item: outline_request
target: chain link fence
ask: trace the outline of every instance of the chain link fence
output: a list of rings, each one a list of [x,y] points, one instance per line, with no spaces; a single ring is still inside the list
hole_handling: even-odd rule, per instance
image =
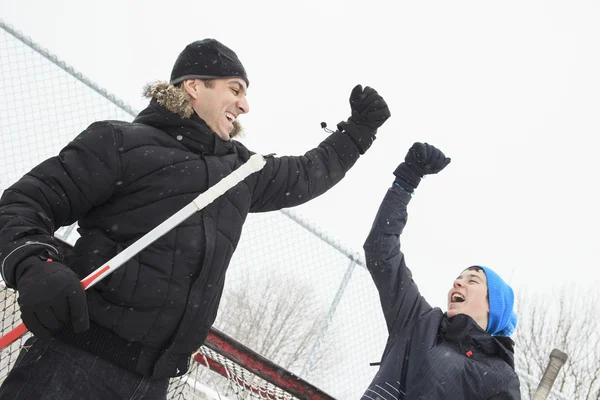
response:
[[[262,355],[339,399],[360,398],[378,369],[368,364],[379,360],[387,338],[387,334],[376,291],[359,252],[349,250],[315,226],[292,211],[283,211],[248,216],[243,235],[228,272],[225,292],[215,327]],[[110,119],[131,121],[137,112],[92,82],[31,40],[0,20],[0,132],[2,139],[2,156],[0,160],[0,193],[43,160],[56,155],[59,150],[94,121]],[[226,397],[228,385],[194,367],[194,384],[210,386]],[[56,233],[72,243],[78,237],[75,227],[63,227]],[[15,308],[14,295],[6,291],[3,309]],[[4,357],[0,372],[0,381],[5,377],[9,367]],[[205,398],[195,396],[192,389],[185,398]],[[521,380],[532,381],[530,377],[521,374]],[[13,346],[13,353],[20,346],[20,342]]]
[[[287,210],[248,216],[241,240],[228,272],[225,292],[215,327],[335,397],[340,399],[359,398],[377,370],[368,363],[378,361],[386,338],[385,325],[378,303],[377,294],[358,252],[351,252],[294,212]],[[3,155],[0,159],[0,192],[5,189],[43,160],[56,155],[65,145],[94,121],[108,119],[131,121],[137,113],[44,49],[6,24],[0,22],[0,133],[2,137]],[[56,233],[73,243],[78,232],[72,227],[63,227]]]

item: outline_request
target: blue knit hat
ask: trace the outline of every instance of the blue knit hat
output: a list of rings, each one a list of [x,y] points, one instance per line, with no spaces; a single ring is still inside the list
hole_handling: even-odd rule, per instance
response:
[[[511,336],[517,325],[517,317],[513,309],[514,303],[514,294],[512,289],[499,275],[489,268],[484,266],[480,266],[484,271],[486,275],[487,281],[490,311],[488,320],[487,331],[493,336]]]

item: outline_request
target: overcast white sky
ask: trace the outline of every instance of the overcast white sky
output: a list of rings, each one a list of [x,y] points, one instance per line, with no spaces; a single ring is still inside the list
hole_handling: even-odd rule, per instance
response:
[[[445,307],[445,296],[453,278],[466,266],[479,263],[494,268],[516,287],[542,293],[561,284],[591,286],[600,284],[598,245],[600,220],[596,154],[600,129],[600,3],[596,1],[376,1],[194,1],[24,1],[0,0],[0,17],[134,107],[141,110],[147,102],[139,95],[144,84],[157,79],[167,80],[175,58],[188,42],[207,37],[216,38],[236,51],[249,73],[251,112],[240,119],[246,128],[244,144],[261,153],[300,154],[316,145],[327,135],[319,127],[321,120],[332,126],[349,115],[348,95],[356,83],[375,87],[387,100],[393,116],[381,129],[373,146],[335,189],[296,210],[354,249],[360,250],[383,194],[393,180],[392,172],[414,141],[426,141],[441,148],[454,161],[441,175],[424,179],[410,206],[409,224],[403,236],[403,249],[417,281],[430,303]]]

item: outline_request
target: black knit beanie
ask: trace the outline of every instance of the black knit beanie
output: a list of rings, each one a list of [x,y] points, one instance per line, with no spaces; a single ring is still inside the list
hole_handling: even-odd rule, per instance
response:
[[[244,79],[248,87],[249,81],[245,70],[235,52],[215,39],[204,39],[188,44],[178,57],[175,63],[171,74],[170,83],[175,84],[187,79],[202,79],[238,77]]]

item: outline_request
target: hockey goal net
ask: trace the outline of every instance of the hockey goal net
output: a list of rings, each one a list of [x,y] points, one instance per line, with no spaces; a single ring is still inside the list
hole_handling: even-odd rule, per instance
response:
[[[173,378],[170,383],[168,393],[168,400],[259,399],[288,400],[294,399],[329,400],[334,399],[321,390],[261,356],[218,330],[212,328],[204,345],[193,354],[190,369],[184,376]],[[0,280],[0,310],[1,336],[10,331],[21,322],[16,292],[8,288]],[[6,378],[30,334],[28,333],[0,351],[0,383]]]

